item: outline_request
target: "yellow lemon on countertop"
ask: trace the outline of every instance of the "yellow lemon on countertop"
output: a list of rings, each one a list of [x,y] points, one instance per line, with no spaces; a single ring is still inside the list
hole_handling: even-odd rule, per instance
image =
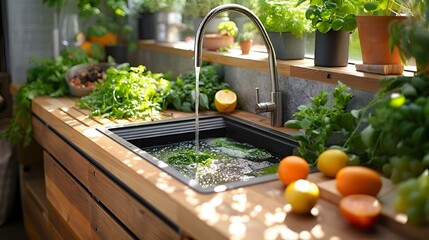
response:
[[[318,186],[314,183],[308,180],[300,179],[289,184],[286,188],[285,193],[285,197],[286,201],[290,204],[293,212],[301,214],[309,214],[311,210],[316,204],[319,198],[320,192]]]
[[[219,90],[215,95],[214,103],[217,111],[223,113],[229,113],[235,110],[237,102],[237,98],[236,94],[233,91],[226,89],[222,90]]]
[[[318,156],[317,162],[317,166],[318,170],[324,174],[326,176],[334,179],[338,171],[347,165],[349,158],[347,154],[343,151],[339,149],[327,149]]]

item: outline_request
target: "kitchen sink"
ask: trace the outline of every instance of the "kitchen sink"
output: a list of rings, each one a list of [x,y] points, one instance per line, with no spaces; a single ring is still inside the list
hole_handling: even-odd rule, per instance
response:
[[[207,193],[223,191],[229,189],[237,188],[270,181],[278,179],[275,172],[271,171],[263,175],[251,176],[247,176],[243,179],[230,181],[212,185],[204,184],[200,184],[198,180],[192,179],[189,174],[185,174],[174,166],[167,164],[165,160],[154,156],[149,150],[154,148],[158,149],[162,149],[179,142],[195,142],[195,118],[186,118],[184,119],[173,119],[144,123],[121,125],[108,127],[98,128],[98,130],[140,156],[195,190],[201,193]],[[278,162],[285,156],[293,155],[293,149],[297,147],[297,143],[288,135],[229,115],[218,115],[214,116],[204,116],[199,118],[199,137],[200,141],[210,141],[210,139],[231,139],[237,142],[248,144],[269,153],[272,157],[267,160],[272,164],[272,167],[276,167]]]

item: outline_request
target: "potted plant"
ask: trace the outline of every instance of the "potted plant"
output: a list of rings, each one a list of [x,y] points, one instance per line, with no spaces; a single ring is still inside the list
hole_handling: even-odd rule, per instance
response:
[[[204,34],[203,45],[203,47],[207,49],[207,50],[216,51],[221,50],[233,45],[234,43],[234,38],[238,33],[238,29],[234,21],[226,21],[226,22],[222,22],[218,25],[217,34]]]
[[[112,56],[117,63],[122,63],[127,61],[128,55],[128,51],[134,50],[138,47],[135,42],[135,33],[133,27],[127,23],[127,19],[131,14],[131,13],[126,0],[110,1],[96,1],[90,2],[81,0],[77,2],[80,13],[80,16],[88,20],[90,19],[95,22],[89,26],[87,32],[87,36],[91,42],[97,42],[105,48],[106,56]]]
[[[406,20],[402,21],[394,21],[389,26],[389,32],[390,36],[389,43],[390,49],[396,46],[403,62],[405,63],[407,59],[414,58],[417,68],[417,72],[429,71],[429,29],[429,14],[427,8],[429,3],[428,0],[422,1],[414,1],[412,5],[409,5],[410,10],[413,14],[408,16]]]
[[[309,5],[304,16],[311,21],[312,25],[316,28],[315,47],[315,53],[314,60],[316,66],[323,66],[332,67],[347,66],[348,62],[348,53],[350,32],[354,31],[357,26],[355,17],[360,5],[356,5],[353,1],[316,0],[309,0]],[[300,5],[308,0],[299,0],[297,5]]]
[[[242,55],[248,55],[253,44],[253,40],[255,35],[254,32],[243,32],[238,35],[238,39],[240,48],[242,52]]]
[[[183,15],[193,17],[193,26],[195,31],[197,30],[202,20],[209,11],[218,6],[224,4],[231,3],[231,0],[186,0],[185,6],[183,10]],[[229,20],[228,15],[226,12],[220,14],[215,18],[210,21],[205,30],[205,33],[217,33],[217,28],[220,22],[224,22]]]
[[[311,22],[304,16],[308,5],[307,3],[303,3],[296,7],[297,0],[285,1],[278,0],[272,1],[259,0],[256,4],[256,13],[266,29],[275,50],[277,58],[286,60],[291,59],[304,59],[305,49],[306,34],[312,30]]]
[[[152,38],[159,42],[175,42],[179,41],[180,35],[180,31],[184,29],[184,25],[182,23],[182,14],[181,12],[185,4],[185,0],[136,0],[135,6],[137,11],[141,13],[141,21],[139,21],[139,29],[143,31],[142,36],[146,28],[147,32],[152,31]]]
[[[397,74],[401,74],[403,69],[402,63],[397,49],[395,48],[390,49],[388,44],[389,40],[388,25],[395,20],[405,20],[406,16],[399,16],[400,13],[408,12],[409,10],[402,3],[397,0],[371,0],[362,4],[360,10],[359,15],[356,17],[362,56],[362,61],[364,65],[399,65],[400,67],[399,72],[394,72]],[[391,75],[392,72],[385,72]]]

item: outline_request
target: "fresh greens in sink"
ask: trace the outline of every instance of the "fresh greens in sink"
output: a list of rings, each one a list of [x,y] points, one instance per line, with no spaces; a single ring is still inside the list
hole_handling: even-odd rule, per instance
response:
[[[211,138],[205,139],[200,142],[200,152],[196,153],[194,147],[194,141],[186,141],[165,146],[146,149],[144,150],[158,159],[167,163],[186,176],[197,181],[201,186],[206,187],[233,181],[241,181],[250,179],[256,177],[276,173],[277,167],[278,157],[273,156],[265,150],[258,148],[246,143],[241,143],[229,138],[219,137],[221,138]]]

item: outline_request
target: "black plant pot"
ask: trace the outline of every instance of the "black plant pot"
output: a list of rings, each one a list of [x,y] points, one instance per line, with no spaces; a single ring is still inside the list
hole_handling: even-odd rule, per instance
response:
[[[322,33],[316,30],[315,47],[315,51],[314,62],[316,66],[335,67],[343,67],[348,65],[348,61],[349,41],[350,33],[342,30],[336,31],[331,30],[326,33]]]
[[[278,32],[268,31],[269,36],[276,54],[276,59],[289,60],[294,60],[303,59],[305,55],[305,50],[306,34],[301,38],[295,37],[292,33],[288,32]]]
[[[105,47],[106,55],[106,56],[110,56],[114,58],[115,62],[119,64],[121,63],[128,62],[128,46],[126,45],[108,45]]]
[[[139,39],[155,39],[156,35],[155,28],[155,14],[153,13],[140,13],[138,20],[138,35]]]

